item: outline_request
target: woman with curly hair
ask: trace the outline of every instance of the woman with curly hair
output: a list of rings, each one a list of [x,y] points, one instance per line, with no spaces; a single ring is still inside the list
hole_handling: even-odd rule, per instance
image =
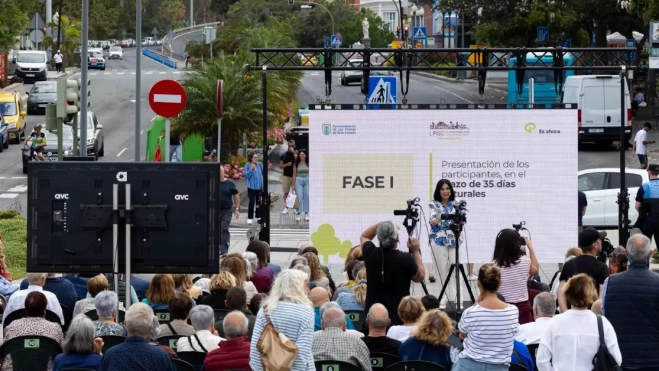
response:
[[[225,302],[227,292],[233,287],[237,286],[236,279],[233,274],[225,270],[213,276],[210,283],[210,295],[203,296],[200,300],[199,304],[207,305],[214,309],[227,309]]]
[[[236,278],[236,286],[244,288],[247,295],[247,302],[249,303],[252,297],[258,293],[257,289],[253,283],[247,280],[247,264],[243,257],[240,253],[230,253],[221,262],[220,270],[229,272]]]
[[[452,356],[456,358],[459,352],[457,349],[450,347],[447,341],[453,330],[452,321],[445,312],[436,309],[424,313],[409,337],[399,348],[399,361],[423,361],[435,363],[443,367],[447,370],[450,370],[453,364],[451,356],[451,352],[456,353]]]
[[[324,288],[331,293],[330,285],[329,280],[326,275],[323,271],[319,259],[317,255],[311,252],[308,252],[302,255],[308,260],[311,275],[310,273],[309,284],[312,285],[319,286]]]

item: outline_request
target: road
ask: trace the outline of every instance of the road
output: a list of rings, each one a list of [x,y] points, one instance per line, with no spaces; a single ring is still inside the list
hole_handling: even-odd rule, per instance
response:
[[[203,32],[203,28],[198,30],[195,30],[182,33],[175,35],[171,43],[172,48],[174,52],[185,52],[185,47],[189,41],[195,40],[199,42],[201,36]]]
[[[148,92],[157,81],[165,79],[177,79],[183,76],[183,72],[175,71],[142,57],[142,90],[139,99],[135,96],[136,58],[135,48],[124,48],[123,60],[108,60],[105,71],[89,70],[89,79],[91,80],[89,101],[91,110],[97,115],[99,122],[103,127],[105,142],[105,156],[98,160],[103,161],[133,161],[135,157],[134,153],[135,129],[135,103],[141,104],[141,130],[142,151],[144,151],[145,140],[144,131],[149,127],[154,115],[148,104]],[[22,166],[20,145],[14,144],[0,155],[3,160],[0,164],[0,210],[6,209],[20,203],[24,215],[27,207],[26,197],[27,185],[27,176],[22,173]],[[31,129],[36,123],[44,123],[44,115],[27,115],[27,129]],[[32,85],[25,84],[23,88],[26,92]]]

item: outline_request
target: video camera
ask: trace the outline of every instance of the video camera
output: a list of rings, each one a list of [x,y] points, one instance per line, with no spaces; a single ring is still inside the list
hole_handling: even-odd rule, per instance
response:
[[[414,230],[419,219],[419,203],[420,199],[418,197],[416,198],[407,200],[407,208],[404,210],[394,210],[394,216],[405,216],[403,224],[407,231],[408,235],[411,235]]]
[[[465,224],[467,221],[466,216],[467,208],[466,210],[467,203],[464,199],[454,205],[455,210],[455,214],[441,214],[440,217],[441,220],[452,220],[454,224]],[[433,217],[437,217],[434,214]]]
[[[520,235],[518,243],[520,247],[522,246],[526,246],[526,242],[524,238],[524,237],[521,236],[520,231],[522,230],[529,231],[524,227],[526,223],[525,221],[522,221],[518,224],[513,224],[512,226],[516,231]]]

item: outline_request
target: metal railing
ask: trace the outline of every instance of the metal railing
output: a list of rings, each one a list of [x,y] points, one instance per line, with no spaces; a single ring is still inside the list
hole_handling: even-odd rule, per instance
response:
[[[184,61],[186,57],[186,53],[183,51],[178,51],[172,50],[171,46],[171,41],[165,36],[162,41],[161,50],[163,55],[168,55],[172,58],[175,58]],[[206,27],[219,25],[222,22],[213,22],[211,23],[200,24],[183,28],[178,29],[171,31],[175,39],[177,35],[202,29],[202,30]]]

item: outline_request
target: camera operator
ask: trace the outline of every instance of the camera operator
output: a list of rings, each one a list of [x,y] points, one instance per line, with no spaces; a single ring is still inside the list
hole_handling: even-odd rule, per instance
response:
[[[648,182],[644,183],[639,187],[635,201],[635,208],[639,214],[635,227],[640,228],[643,234],[650,239],[654,236],[655,243],[659,244],[659,164],[650,164],[647,169],[649,178]]]
[[[368,312],[371,306],[377,303],[384,304],[391,316],[391,325],[399,325],[403,324],[397,313],[399,303],[403,297],[410,295],[410,289],[411,281],[420,282],[424,280],[425,273],[419,250],[419,240],[411,236],[407,243],[409,254],[398,250],[399,238],[398,230],[394,223],[389,221],[379,223],[368,228],[363,232],[360,238],[362,246],[362,254],[366,268],[368,282],[364,312]],[[377,248],[372,241],[377,236],[381,247]]]

